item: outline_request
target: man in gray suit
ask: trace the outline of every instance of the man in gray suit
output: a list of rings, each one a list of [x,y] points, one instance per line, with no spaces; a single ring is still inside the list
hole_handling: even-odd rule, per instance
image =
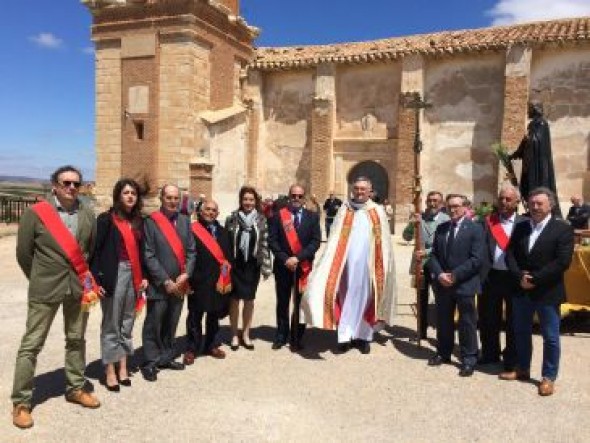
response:
[[[147,293],[147,312],[143,329],[143,346],[145,358],[142,374],[147,381],[156,381],[158,369],[183,370],[184,364],[174,361],[176,354],[174,347],[176,331],[182,310],[184,297],[188,291],[188,277],[192,274],[195,262],[195,244],[190,225],[190,218],[186,215],[179,213],[180,191],[176,185],[165,185],[160,192],[161,208],[146,219],[144,226],[145,238],[145,260],[150,284]]]
[[[66,347],[65,366],[67,400],[89,408],[97,408],[101,405],[94,395],[85,390],[85,335],[88,313],[83,304],[83,287],[79,277],[63,247],[63,239],[69,237],[73,243],[79,245],[80,261],[87,261],[93,250],[96,231],[96,222],[92,209],[82,204],[78,197],[82,176],[78,169],[69,165],[58,168],[51,176],[52,196],[45,202],[39,203],[26,210],[19,223],[16,254],[19,265],[29,281],[26,329],[17,355],[12,396],[13,408],[13,424],[21,429],[34,426],[31,414],[34,374],[38,355],[42,349],[57,311],[62,306]],[[36,211],[44,204],[46,216],[54,216],[43,221],[41,212]],[[52,227],[64,230],[58,238],[51,233]]]

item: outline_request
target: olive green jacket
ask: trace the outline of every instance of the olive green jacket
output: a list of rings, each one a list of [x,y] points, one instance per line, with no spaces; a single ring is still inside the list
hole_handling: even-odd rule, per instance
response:
[[[29,207],[22,215],[18,230],[16,254],[19,265],[29,280],[29,287],[28,294],[31,301],[52,303],[62,302],[66,294],[74,294],[81,297],[82,293],[82,287],[77,275],[65,254],[56,241],[33,210]],[[93,251],[96,234],[96,219],[92,210],[80,203],[78,214],[78,225],[76,237],[87,262]],[[50,198],[48,202],[55,207],[54,199]]]

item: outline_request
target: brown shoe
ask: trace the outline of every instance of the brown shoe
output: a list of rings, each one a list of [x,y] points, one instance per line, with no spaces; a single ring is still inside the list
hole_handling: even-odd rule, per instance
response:
[[[195,358],[195,354],[192,352],[189,351],[185,353],[183,359],[183,363],[188,366],[194,364]]]
[[[217,347],[213,348],[207,353],[212,357],[218,359],[223,359],[226,357],[226,353],[224,351]]]
[[[549,396],[553,394],[555,390],[554,383],[551,379],[543,378],[538,388],[538,392],[540,396]]]
[[[27,429],[32,427],[34,423],[31,413],[30,407],[26,405],[22,404],[14,405],[13,412],[13,424],[17,427],[21,429]]]
[[[530,372],[528,371],[515,370],[513,371],[505,371],[500,373],[498,377],[502,380],[510,381],[517,380],[522,381],[526,381],[530,380]]]
[[[66,395],[66,400],[70,402],[78,404],[86,408],[90,408],[94,409],[100,407],[100,401],[92,394],[87,392],[82,389],[77,389],[72,391]]]

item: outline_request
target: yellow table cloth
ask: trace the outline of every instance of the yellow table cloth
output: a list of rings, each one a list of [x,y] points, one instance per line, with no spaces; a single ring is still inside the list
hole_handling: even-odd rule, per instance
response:
[[[590,246],[586,246],[576,245],[570,267],[566,272],[564,276],[566,291],[566,302],[561,307],[562,315],[574,310],[590,310]]]

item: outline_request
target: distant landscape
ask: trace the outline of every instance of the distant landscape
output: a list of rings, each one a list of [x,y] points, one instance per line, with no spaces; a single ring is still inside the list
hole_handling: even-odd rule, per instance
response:
[[[35,178],[19,176],[0,176],[0,196],[7,197],[33,197],[46,194],[48,192],[50,185],[49,181]]]

